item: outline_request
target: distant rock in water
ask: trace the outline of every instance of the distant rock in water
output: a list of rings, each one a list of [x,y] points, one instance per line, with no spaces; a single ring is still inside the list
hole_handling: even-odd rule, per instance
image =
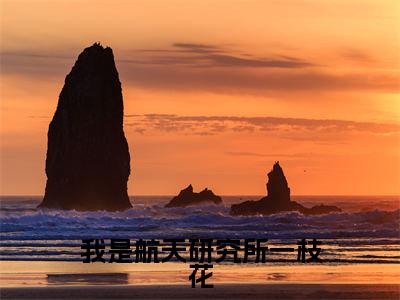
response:
[[[257,201],[248,201],[237,204],[231,205],[231,215],[250,215],[261,214],[265,215],[288,211],[297,211],[304,214],[322,214],[341,211],[341,209],[335,206],[327,206],[323,205],[315,206],[311,208],[307,208],[296,202],[290,200],[290,189],[282,169],[278,162],[276,162],[273,167],[272,171],[268,173],[267,192],[267,196]]]
[[[46,165],[47,182],[44,199],[38,207],[45,208],[88,210],[104,210],[115,211],[124,210],[132,207],[127,194],[127,183],[130,172],[130,158],[128,146],[123,129],[123,100],[120,81],[114,60],[112,49],[108,47],[103,48],[98,42],[81,52],[71,71],[66,77],[64,86],[59,96],[57,109],[49,126]]]
[[[273,170],[267,174],[268,178],[267,187],[268,201],[270,202],[270,206],[277,210],[283,210],[287,209],[290,205],[290,189],[288,185],[287,181],[282,169],[279,164],[279,161],[273,165]]]
[[[214,194],[211,190],[205,189],[198,193],[193,192],[193,188],[191,184],[188,187],[180,191],[179,195],[174,197],[169,203],[164,206],[168,208],[175,207],[183,207],[210,203],[217,204],[217,205],[222,203],[222,198]]]

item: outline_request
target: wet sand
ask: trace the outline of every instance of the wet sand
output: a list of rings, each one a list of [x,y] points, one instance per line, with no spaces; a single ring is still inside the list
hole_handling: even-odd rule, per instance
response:
[[[207,284],[214,284],[214,288],[206,289],[200,287],[192,288],[188,277],[191,272],[186,264],[173,263],[169,264],[89,264],[66,262],[7,262],[0,262],[1,299],[208,299],[380,299],[400,299],[400,266],[395,264],[335,265],[280,265],[266,264],[261,266],[255,265],[215,265],[212,277],[207,280]]]
[[[97,285],[130,285],[134,286],[153,285],[190,285],[189,276],[192,271],[187,264],[179,263],[155,264],[84,264],[80,262],[54,262],[34,261],[30,262],[18,261],[0,261],[0,287],[33,287],[86,285],[90,286]],[[335,284],[368,284],[372,283],[389,284],[400,284],[400,264],[293,264],[289,265],[268,263],[260,265],[241,265],[237,264],[229,265],[216,264],[212,270],[213,276],[206,281],[215,285],[230,284],[236,285],[243,284]]]
[[[316,299],[399,299],[400,295],[400,285],[394,285],[378,284],[374,285],[368,284],[320,284],[316,285],[312,284],[256,284],[234,285],[222,284],[209,289],[193,288],[186,285],[168,285],[160,286],[156,285],[136,286],[81,286],[59,287],[35,287],[1,288],[1,299],[207,299]]]

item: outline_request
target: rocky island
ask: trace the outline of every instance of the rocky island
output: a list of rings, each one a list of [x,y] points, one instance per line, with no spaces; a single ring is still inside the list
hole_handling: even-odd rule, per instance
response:
[[[127,183],[130,172],[130,156],[127,142],[123,129],[123,100],[120,80],[115,64],[112,49],[96,43],[81,53],[71,71],[66,77],[64,86],[59,96],[57,109],[49,126],[48,135],[48,145],[46,161],[46,170],[47,180],[44,199],[38,207],[47,208],[86,210],[99,210],[118,211],[127,209],[132,207],[127,193]]]
[[[188,187],[180,191],[179,195],[174,197],[169,203],[165,205],[166,208],[177,207],[184,207],[202,204],[214,204],[218,205],[222,203],[221,197],[216,195],[210,190],[206,188],[202,191],[198,193],[194,192],[191,184]]]
[[[232,204],[230,214],[233,215],[253,215],[260,214],[265,215],[288,211],[297,211],[304,214],[324,214],[334,212],[339,212],[342,210],[335,206],[329,206],[323,205],[315,206],[311,208],[307,208],[300,204],[290,199],[290,189],[283,171],[278,161],[273,166],[273,170],[268,173],[267,192],[267,196],[257,201],[247,201],[237,204]]]

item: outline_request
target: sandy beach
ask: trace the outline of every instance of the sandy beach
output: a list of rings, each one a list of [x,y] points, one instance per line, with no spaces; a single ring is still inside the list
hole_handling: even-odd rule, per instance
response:
[[[211,289],[192,288],[188,286],[180,285],[159,286],[155,285],[139,286],[90,286],[80,287],[76,286],[66,287],[33,287],[5,288],[1,289],[1,298],[4,299],[204,299],[208,298],[221,299],[399,299],[400,293],[400,285],[370,284],[351,285],[323,284],[318,285],[308,284],[289,285],[285,284],[264,284],[231,285],[223,284]]]
[[[376,272],[377,265],[372,264],[358,265],[308,265],[292,266],[268,264],[261,266],[216,265],[213,276],[206,281],[210,284],[214,284],[214,288],[202,288],[198,285],[192,289],[188,277],[190,273],[185,264],[174,263],[157,265],[153,264],[130,265],[86,264],[70,262],[29,262],[29,269],[26,262],[4,262],[0,262],[1,294],[1,299],[203,299],[207,298],[226,299],[399,299],[400,293],[400,286],[398,282],[400,266],[393,264],[383,264],[379,265],[381,272]],[[113,272],[109,272],[112,266]]]

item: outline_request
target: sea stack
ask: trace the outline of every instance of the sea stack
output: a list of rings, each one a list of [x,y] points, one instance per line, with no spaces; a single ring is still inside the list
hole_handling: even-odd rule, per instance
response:
[[[232,215],[256,215],[258,214],[265,215],[289,211],[297,211],[303,214],[324,214],[341,211],[341,209],[335,206],[324,205],[320,205],[308,208],[290,199],[290,189],[287,181],[279,162],[276,162],[273,166],[272,170],[267,174],[268,178],[267,187],[267,196],[257,201],[247,201],[237,204],[232,205],[230,213]]]
[[[115,63],[112,49],[96,43],[81,53],[71,71],[66,77],[64,86],[59,96],[57,108],[49,127],[48,134],[48,145],[46,161],[46,170],[47,180],[44,199],[39,207],[43,208],[120,211],[132,207],[127,192],[127,183],[130,172],[130,158],[128,146],[123,129],[123,101],[121,85]]]
[[[267,188],[268,200],[273,208],[277,210],[283,210],[287,209],[290,205],[290,189],[287,182],[286,178],[282,169],[278,161],[273,165],[273,169],[267,174],[268,180],[266,186]]]
[[[193,192],[193,188],[191,184],[184,189],[168,203],[164,206],[167,208],[178,207],[184,207],[197,205],[208,204],[213,204],[218,205],[222,203],[221,197],[214,194],[213,191],[206,188],[199,193]]]

